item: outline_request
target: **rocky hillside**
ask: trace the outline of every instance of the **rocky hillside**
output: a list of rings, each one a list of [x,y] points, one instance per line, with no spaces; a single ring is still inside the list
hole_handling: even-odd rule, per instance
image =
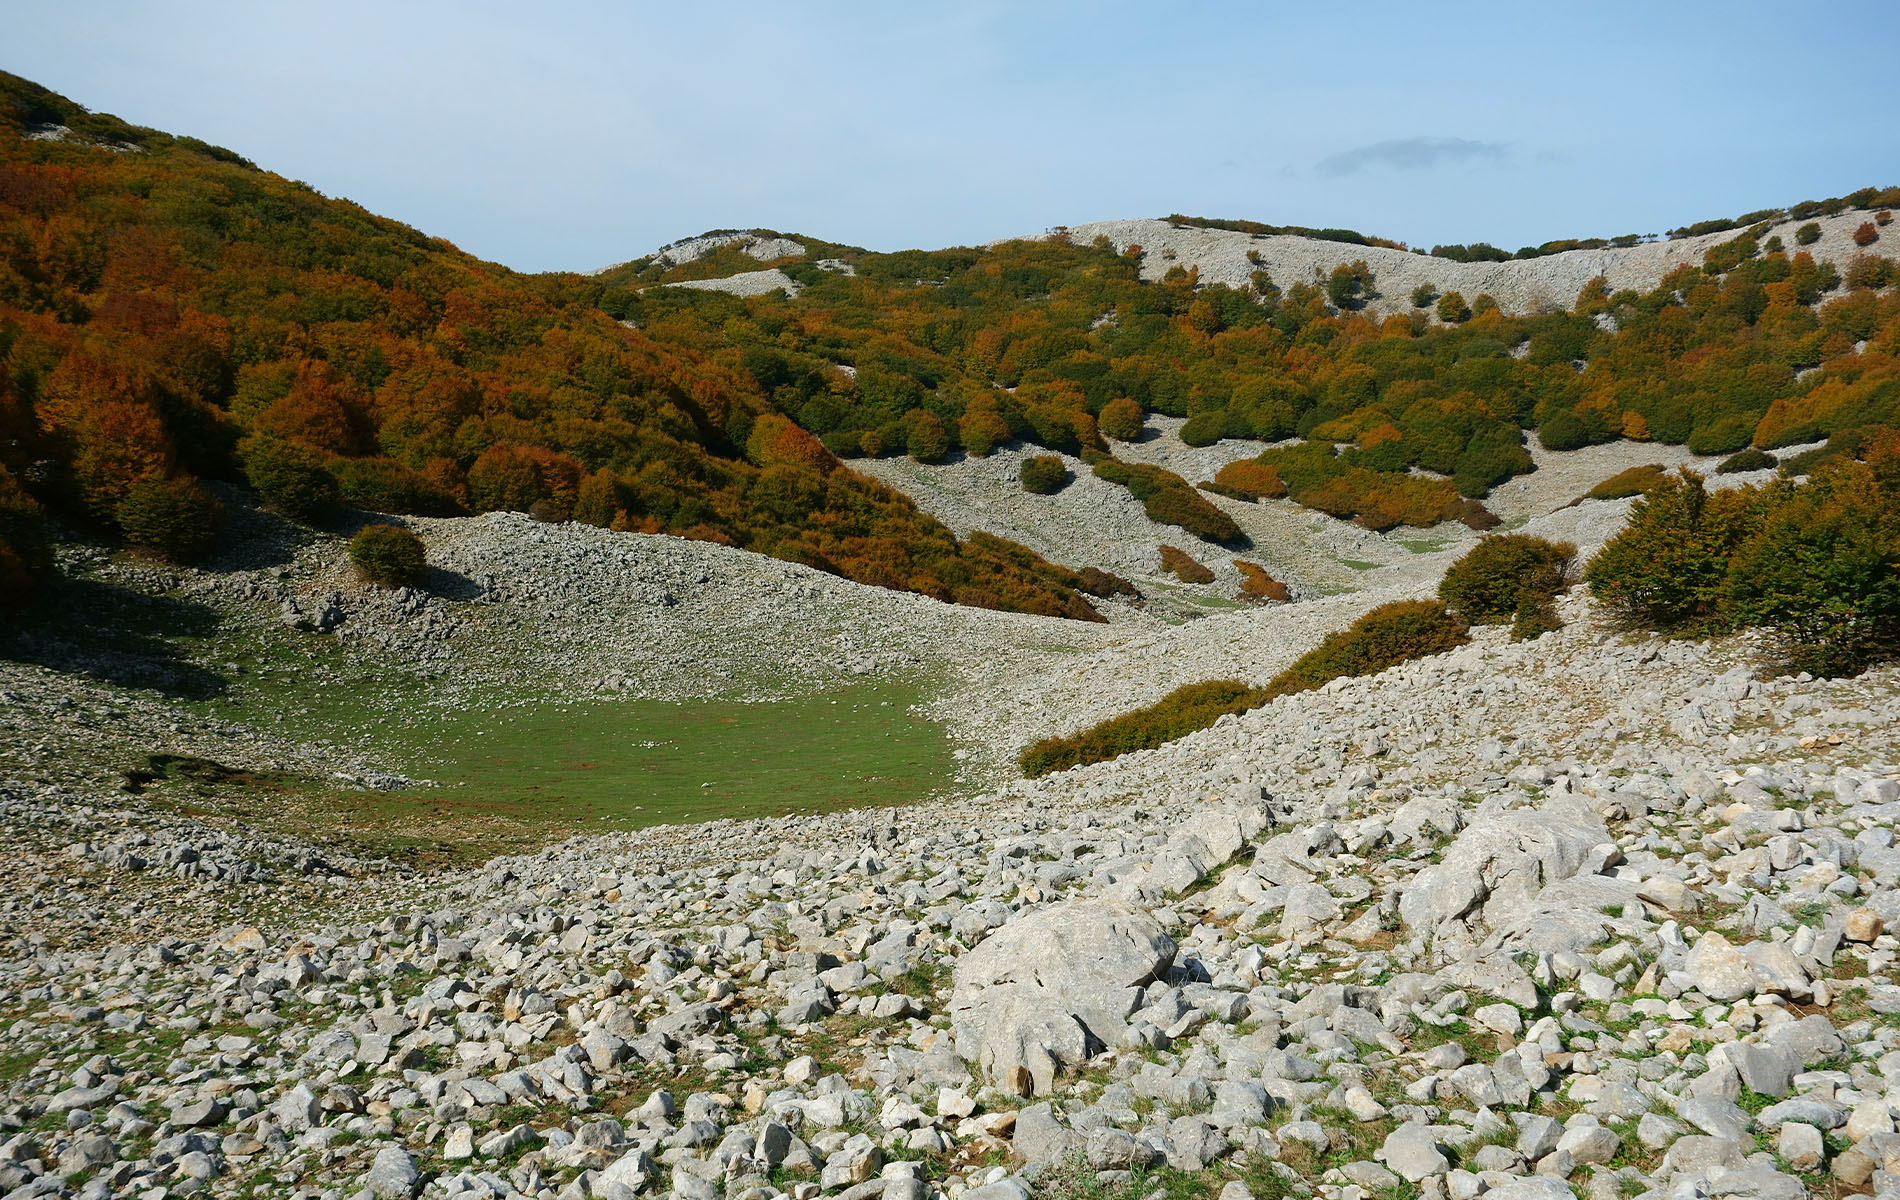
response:
[[[901,808],[587,838],[431,878],[213,827],[90,788],[10,780],[0,812],[11,847],[0,1016],[6,1023],[0,1183],[9,1195],[736,1196],[964,1197],[1198,1195],[1805,1196],[1900,1185],[1896,944],[1900,754],[1893,669],[1841,682],[1754,678],[1752,646],[1629,639],[1602,626],[1580,593],[1564,602],[1564,630],[1518,645],[1489,633],[1457,652],[1283,700],[1160,749],[979,795]],[[695,586],[664,538],[592,543],[492,519],[425,531],[499,598],[572,573],[486,578],[475,556],[485,537],[564,556],[610,554],[687,606]],[[1238,614],[1225,628],[1285,628],[1297,606]],[[1159,662],[1196,643],[1131,628]],[[344,601],[345,626],[379,627],[358,601]],[[1180,626],[1178,637],[1206,638],[1216,619]],[[970,617],[1070,630],[1046,618]],[[564,612],[566,582],[539,601]]]
[[[1375,317],[1411,311],[1413,290],[1425,285],[1438,292],[1460,291],[1468,301],[1483,293],[1493,297],[1503,311],[1516,315],[1570,309],[1586,283],[1603,276],[1611,291],[1648,292],[1672,271],[1682,267],[1701,268],[1710,249],[1737,236],[1733,230],[1626,246],[1564,251],[1535,258],[1497,262],[1461,262],[1417,252],[1286,235],[1262,235],[1148,219],[1096,222],[1065,228],[1070,238],[1083,244],[1104,236],[1120,251],[1141,246],[1143,279],[1159,280],[1172,268],[1198,270],[1200,282],[1246,287],[1255,271],[1265,269],[1281,285],[1324,279],[1338,266],[1362,260],[1371,268],[1373,284],[1365,309]],[[1862,250],[1851,237],[1868,214],[1853,211],[1812,218],[1821,228],[1820,239],[1805,248],[1817,261],[1834,263],[1843,270]],[[1795,246],[1795,232],[1806,221],[1790,219],[1771,224],[1761,239],[1779,236],[1786,245]]]

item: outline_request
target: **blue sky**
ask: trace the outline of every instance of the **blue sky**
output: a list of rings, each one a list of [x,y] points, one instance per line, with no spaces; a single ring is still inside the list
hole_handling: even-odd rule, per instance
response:
[[[1422,244],[1487,240],[1510,248],[1558,237],[1651,233],[1691,221],[1900,181],[1900,127],[1881,100],[1900,52],[1900,6],[1865,4],[1381,4],[769,3],[303,4],[14,0],[0,64],[102,112],[225,145],[272,169],[523,270],[592,268],[712,227],[764,226],[882,249],[971,243],[1085,221],[1176,212],[1352,228]]]

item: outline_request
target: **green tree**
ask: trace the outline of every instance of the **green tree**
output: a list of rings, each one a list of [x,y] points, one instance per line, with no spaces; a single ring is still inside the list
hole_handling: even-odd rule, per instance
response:
[[[254,436],[243,440],[239,449],[246,476],[267,505],[284,516],[306,522],[319,520],[334,512],[340,498],[339,482],[327,466],[325,455],[302,445],[264,436]]]
[[[1729,561],[1735,551],[1760,523],[1761,493],[1747,488],[1708,494],[1699,474],[1685,470],[1664,478],[1633,504],[1628,525],[1604,546],[1585,568],[1585,578],[1595,596],[1631,623],[1668,632],[1708,632],[1734,627],[1733,614],[1724,606],[1729,590]]]
[[[378,523],[364,526],[351,540],[348,551],[351,560],[372,583],[388,587],[420,584],[426,569],[426,553],[422,540],[408,528]]]
[[[216,545],[225,523],[225,508],[196,480],[188,476],[163,476],[152,473],[134,482],[116,508],[116,521],[129,540],[176,562],[192,562],[206,557]]]
[[[1437,300],[1436,313],[1441,321],[1452,324],[1462,323],[1470,318],[1472,313],[1460,292],[1452,291],[1444,294]]]
[[[1118,441],[1129,442],[1140,438],[1143,429],[1144,415],[1140,405],[1129,397],[1118,397],[1103,407],[1098,417],[1098,428],[1101,433]]]

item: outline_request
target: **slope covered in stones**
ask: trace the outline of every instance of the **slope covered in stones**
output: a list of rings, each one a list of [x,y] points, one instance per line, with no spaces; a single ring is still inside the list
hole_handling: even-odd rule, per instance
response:
[[[1629,639],[1602,628],[1579,596],[1564,630],[1527,644],[1495,640],[1273,704],[1164,748],[979,796],[906,808],[580,839],[459,875],[340,891],[329,917],[149,936],[96,924],[39,941],[51,914],[13,905],[0,1006],[8,1022],[5,1183],[40,1193],[133,1194],[194,1179],[210,1194],[496,1196],[815,1194],[992,1199],[1050,1194],[1313,1195],[1803,1195],[1888,1188],[1894,1152],[1895,944],[1899,770],[1892,669],[1845,682],[1752,678],[1749,646]],[[190,871],[125,858],[123,832],[48,821],[74,801],[11,784],[6,817],[28,863],[81,889],[133,892]],[[226,894],[267,893],[280,883],[237,877]]]

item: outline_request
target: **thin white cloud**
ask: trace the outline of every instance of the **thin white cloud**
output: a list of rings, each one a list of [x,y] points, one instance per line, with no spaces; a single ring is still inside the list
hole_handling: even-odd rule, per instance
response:
[[[1427,171],[1443,165],[1479,162],[1503,162],[1511,156],[1508,143],[1481,141],[1450,137],[1421,137],[1381,141],[1347,150],[1321,159],[1315,166],[1321,176],[1335,178],[1352,175],[1367,169],[1385,168],[1410,171]]]

